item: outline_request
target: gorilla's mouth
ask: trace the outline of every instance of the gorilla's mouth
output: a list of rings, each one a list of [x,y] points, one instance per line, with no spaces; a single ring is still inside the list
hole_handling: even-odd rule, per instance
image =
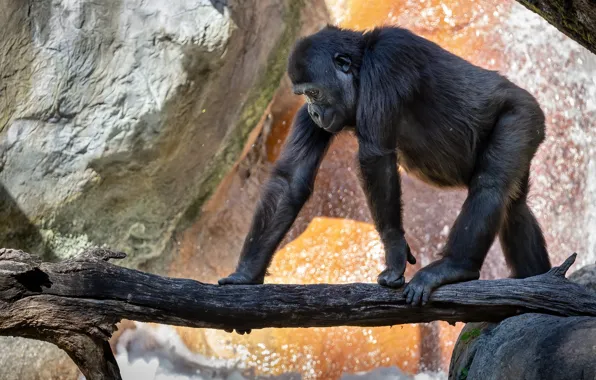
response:
[[[322,126],[322,128],[328,132],[333,133],[339,132],[343,127],[343,126],[341,122],[336,122],[337,117],[336,113],[334,113],[331,120],[330,121],[326,126]]]

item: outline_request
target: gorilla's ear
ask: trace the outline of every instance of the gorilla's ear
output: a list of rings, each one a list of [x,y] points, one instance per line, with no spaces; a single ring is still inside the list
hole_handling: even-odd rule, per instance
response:
[[[335,53],[334,58],[335,63],[342,72],[347,73],[350,71],[351,65],[351,61],[350,57],[344,54]]]

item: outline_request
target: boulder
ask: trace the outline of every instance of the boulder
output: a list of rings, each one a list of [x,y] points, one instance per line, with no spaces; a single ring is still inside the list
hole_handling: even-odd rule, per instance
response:
[[[469,323],[462,330],[453,351],[449,372],[449,380],[501,380],[505,379],[536,380],[596,380],[596,317],[563,317],[541,314],[524,314],[519,316],[509,318],[497,324],[491,323]],[[596,291],[596,280],[594,264],[575,272],[568,278]]]
[[[299,31],[303,2],[286,0],[258,1],[187,0],[171,2],[156,0],[65,1],[61,0],[0,0],[0,57],[0,197],[0,245],[48,254],[46,258],[63,258],[91,245],[106,245],[130,254],[124,265],[136,266],[164,251],[174,230],[195,218],[204,202],[239,155],[250,132],[256,125],[280,82],[290,46]]]
[[[596,263],[591,265],[587,265],[576,271],[569,276],[569,280],[579,284],[587,288],[596,294]]]

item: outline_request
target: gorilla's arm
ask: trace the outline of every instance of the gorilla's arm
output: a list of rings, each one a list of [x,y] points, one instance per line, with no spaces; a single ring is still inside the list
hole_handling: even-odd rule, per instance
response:
[[[398,137],[396,122],[402,113],[403,99],[410,98],[420,80],[418,71],[414,69],[418,63],[409,61],[414,55],[403,49],[395,53],[396,46],[401,46],[401,43],[395,43],[389,38],[378,36],[378,40],[365,51],[360,72],[359,102],[357,112],[357,121],[356,132],[359,144],[359,161],[362,177],[363,187],[376,228],[380,235],[385,249],[386,268],[377,278],[379,284],[396,288],[402,286],[405,282],[404,274],[407,262],[415,264],[415,260],[406,241],[402,220],[401,182],[397,167],[398,159],[397,155]]]
[[[402,209],[400,177],[397,168],[397,158],[395,152],[379,155],[369,155],[366,149],[361,146],[359,153],[359,161],[364,191],[367,197],[368,204],[385,249],[385,256],[387,268],[378,276],[378,282],[382,285],[396,288],[402,286],[405,280],[403,275],[406,267],[406,260],[412,264],[417,263],[406,241],[402,221]]]
[[[229,276],[219,280],[219,284],[258,284],[263,283],[266,272],[276,249],[296,218],[303,205],[311,195],[317,171],[331,140],[332,134],[318,127],[311,119],[305,105],[298,112],[290,135],[261,197],[250,230],[245,240],[239,263],[235,272]]]

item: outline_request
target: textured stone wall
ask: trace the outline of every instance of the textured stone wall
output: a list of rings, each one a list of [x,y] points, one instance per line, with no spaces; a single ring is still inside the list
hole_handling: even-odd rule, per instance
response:
[[[106,244],[130,254],[128,265],[135,265],[162,252],[175,228],[196,216],[201,205],[238,156],[249,133],[255,126],[277,86],[285,68],[286,53],[298,28],[301,2],[281,0],[262,2],[254,0],[243,1],[187,0],[168,2],[157,0],[109,0],[98,2],[83,0],[0,0],[0,141],[0,245],[47,252],[48,257],[65,257],[88,245]]]

